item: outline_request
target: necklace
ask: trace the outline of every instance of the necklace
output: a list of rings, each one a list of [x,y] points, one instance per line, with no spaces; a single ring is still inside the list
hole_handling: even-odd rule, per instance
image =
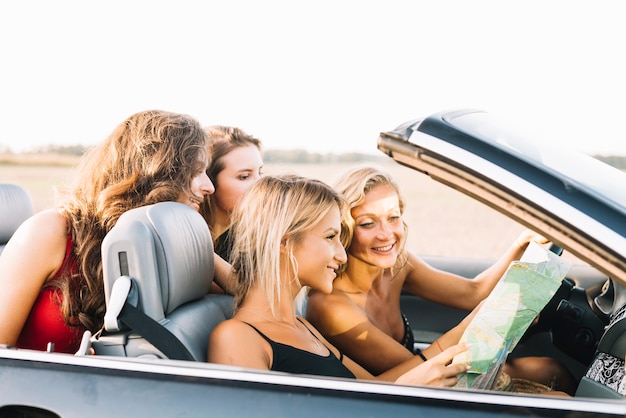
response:
[[[239,311],[246,311],[268,322],[273,323],[277,325],[293,329],[293,327],[287,323],[276,321],[247,308],[240,308]],[[306,330],[306,335],[310,337],[306,339],[312,339],[316,346],[318,350],[322,350],[322,344],[314,334],[296,317],[297,322],[295,326],[297,330],[299,322]]]

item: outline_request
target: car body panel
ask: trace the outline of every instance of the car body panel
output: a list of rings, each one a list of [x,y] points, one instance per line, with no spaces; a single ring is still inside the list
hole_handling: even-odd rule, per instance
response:
[[[3,389],[0,395],[0,406],[25,404],[53,412],[63,417],[158,416],[303,416],[332,416],[351,417],[396,416],[412,414],[447,417],[521,416],[560,417],[576,412],[576,416],[622,416],[626,410],[621,402],[604,402],[600,404],[584,399],[568,399],[432,388],[414,387],[336,379],[289,375],[208,364],[170,360],[123,359],[97,356],[77,357],[68,355],[5,349],[0,358],[0,383]]]

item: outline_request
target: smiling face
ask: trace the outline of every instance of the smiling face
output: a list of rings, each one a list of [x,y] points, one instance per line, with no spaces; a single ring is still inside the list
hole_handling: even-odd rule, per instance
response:
[[[339,233],[341,228],[340,210],[336,206],[331,208],[318,224],[303,235],[300,241],[294,245],[293,254],[297,261],[298,275],[301,285],[327,293],[332,292],[332,283],[337,276],[336,272],[340,264],[344,264],[347,260],[346,253],[340,241]]]
[[[230,214],[243,193],[260,178],[263,163],[260,151],[255,145],[250,145],[236,148],[222,157],[223,170],[219,172],[216,178],[214,201],[220,209]]]
[[[405,234],[398,194],[390,185],[379,185],[368,191],[365,195],[365,201],[351,210],[351,214],[355,221],[354,231],[351,243],[348,249],[350,255],[369,264],[384,268],[389,268],[395,265]]]

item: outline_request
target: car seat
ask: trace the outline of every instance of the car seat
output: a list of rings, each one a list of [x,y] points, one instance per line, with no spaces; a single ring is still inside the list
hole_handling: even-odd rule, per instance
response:
[[[32,200],[30,195],[25,189],[18,185],[6,183],[0,183],[0,255],[5,246],[19,226],[28,218],[34,214],[34,209]]]
[[[576,397],[587,397],[623,399],[626,394],[625,360],[626,354],[626,287],[610,278],[604,285],[602,293],[593,300],[595,307],[610,318],[609,323],[599,341],[594,358],[580,382],[576,392]]]
[[[208,341],[211,332],[218,323],[232,316],[233,308],[232,297],[227,295],[208,295],[214,272],[212,242],[208,226],[200,214],[185,204],[173,202],[163,202],[130,210],[122,215],[102,242],[102,253],[106,308],[104,329],[91,338],[91,344],[97,354],[133,357],[150,357],[202,361],[206,361]]]

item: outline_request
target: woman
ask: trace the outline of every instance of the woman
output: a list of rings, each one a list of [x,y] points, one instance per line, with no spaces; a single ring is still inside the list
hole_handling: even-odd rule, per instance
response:
[[[209,166],[207,170],[207,174],[215,187],[215,192],[210,197],[208,202],[204,202],[201,206],[201,212],[208,224],[214,241],[215,252],[225,260],[230,261],[231,242],[232,238],[229,233],[231,213],[243,193],[260,178],[263,165],[260,141],[236,127],[216,126],[204,128],[209,137]]]
[[[88,330],[94,333],[101,328],[105,309],[101,254],[101,241],[115,224],[121,214],[130,209],[163,201],[178,201],[198,210],[205,197],[213,193],[214,188],[205,171],[207,164],[207,136],[197,121],[189,116],[157,110],[136,113],[120,124],[105,141],[83,157],[75,177],[75,184],[67,199],[56,208],[39,212],[23,223],[10,240],[0,258],[0,344],[46,351],[48,343],[53,343],[55,351],[71,353],[77,351],[83,331]],[[229,284],[221,280],[228,268],[216,264],[216,277],[222,286],[229,288]]]
[[[498,261],[472,280],[433,268],[418,257],[405,250],[407,227],[403,220],[404,203],[397,185],[385,171],[375,167],[356,167],[345,172],[336,182],[334,188],[347,202],[348,208],[343,217],[342,241],[347,251],[347,263],[336,279],[331,293],[314,291],[309,295],[306,317],[325,337],[373,374],[380,374],[411,358],[429,359],[457,342],[474,315],[469,315],[457,326],[439,338],[423,351],[414,351],[413,335],[407,317],[400,311],[400,295],[403,290],[434,302],[475,313],[480,303],[492,290],[511,262],[520,258],[531,239],[546,240],[525,230]],[[573,392],[573,379],[560,363],[548,358],[525,358],[512,361],[503,369],[513,377],[529,379],[550,386],[556,381],[560,385],[557,389]]]
[[[293,175],[263,177],[251,187],[237,206],[233,215],[234,244],[233,249],[233,269],[237,283],[235,295],[236,312],[233,317],[217,326],[210,337],[208,352],[208,361],[252,368],[302,374],[311,374],[360,379],[376,379],[408,384],[451,386],[457,383],[457,375],[468,370],[465,365],[448,365],[455,355],[468,349],[464,344],[454,346],[417,367],[418,362],[411,359],[375,377],[334,347],[306,320],[296,315],[295,298],[304,285],[323,293],[330,293],[339,266],[346,262],[346,254],[340,240],[342,201],[334,191],[322,182]]]

